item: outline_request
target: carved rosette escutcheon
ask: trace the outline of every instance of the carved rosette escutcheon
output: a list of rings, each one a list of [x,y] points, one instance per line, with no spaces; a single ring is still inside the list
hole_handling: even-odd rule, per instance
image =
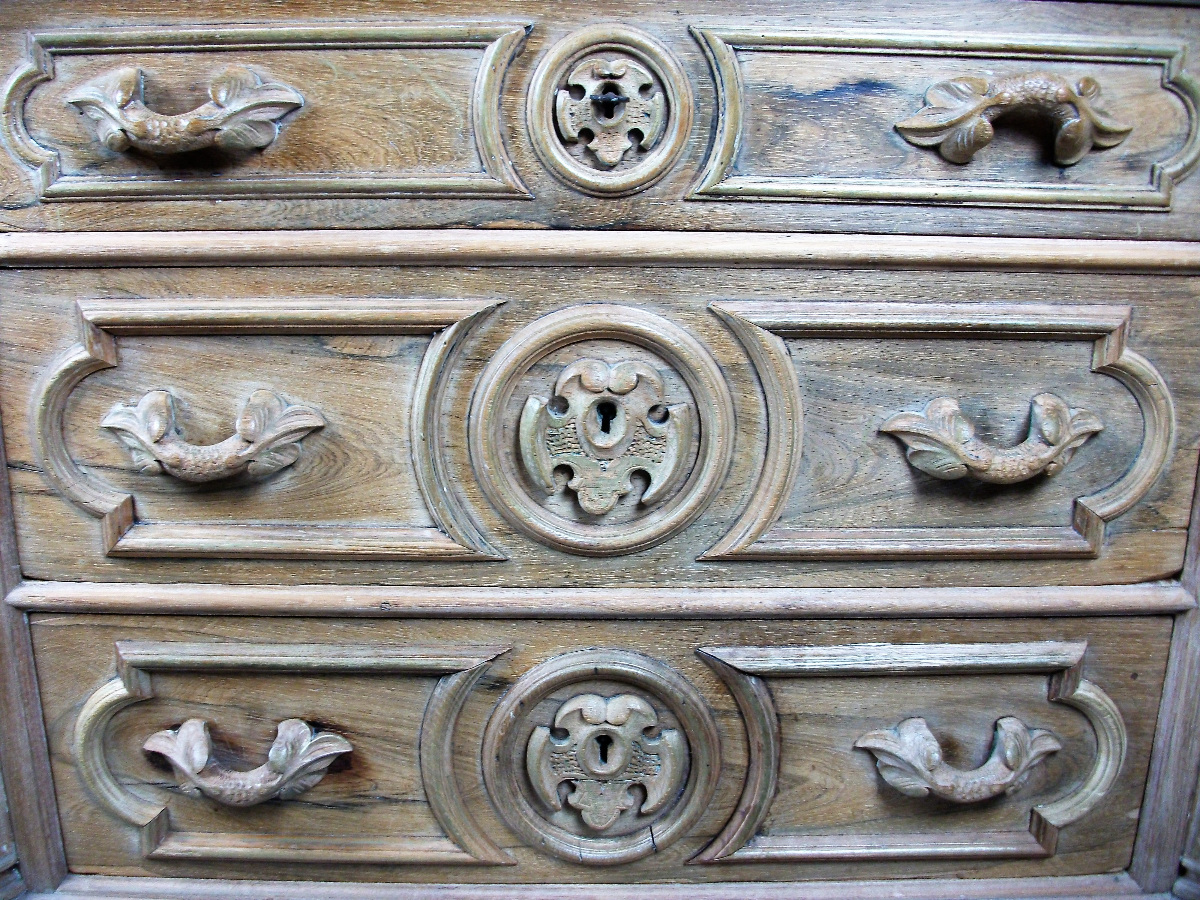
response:
[[[472,463],[487,497],[514,526],[552,547],[595,556],[635,552],[664,541],[692,523],[712,498],[730,464],[734,427],[732,400],[721,370],[703,345],[676,325],[644,310],[606,304],[586,304],[551,313],[518,332],[497,352],[477,384],[467,422]]]
[[[595,195],[622,195],[642,190],[662,177],[680,155],[692,123],[693,103],[685,72],[675,58],[662,44],[640,31],[621,25],[597,25],[579,30],[551,48],[535,71],[528,101],[528,118],[532,143],[546,166],[567,184]]]
[[[190,719],[177,729],[161,731],[151,736],[144,744],[145,751],[161,754],[172,764],[182,792],[193,795],[203,795],[225,806],[250,807],[277,798],[284,800],[292,799],[309,790],[321,781],[337,756],[351,752],[351,744],[344,737],[328,732],[315,732],[304,720],[288,719],[278,725],[276,738],[268,752],[268,762],[252,770],[243,772],[226,769],[212,759],[213,749],[207,723],[199,719]]]
[[[956,400],[944,397],[931,400],[922,413],[898,413],[880,425],[880,430],[894,435],[906,445],[906,456],[912,466],[938,479],[955,480],[970,475],[981,481],[997,484],[1012,484],[1026,481],[1042,473],[1049,477],[1061,472],[1081,445],[1105,428],[1099,418],[1087,410],[1070,408],[1064,400],[1051,393],[1041,393],[1032,399],[1028,437],[1016,447],[1003,449],[990,446],[976,437],[974,426],[962,413]]]
[[[1030,728],[1013,716],[997,720],[991,753],[982,766],[966,772],[944,762],[942,747],[922,717],[905,719],[894,727],[865,734],[854,743],[856,748],[868,750],[876,757],[878,771],[887,783],[904,795],[919,798],[932,795],[959,804],[977,803],[1017,790],[1026,779],[1031,769],[1051,754],[1063,749],[1061,742],[1049,731]]]
[[[119,152],[133,148],[152,155],[171,155],[215,147],[221,150],[235,152],[265,148],[278,137],[280,119],[304,105],[300,92],[284,84],[264,82],[258,74],[242,66],[231,66],[213,78],[208,90],[209,100],[191,111],[175,115],[156,113],[144,104],[143,71],[131,67],[109,72],[86,83],[69,95],[66,101],[92,122],[99,141],[111,150]]]
[[[176,420],[175,401],[170,393],[160,390],[147,393],[134,407],[117,403],[101,422],[101,426],[113,432],[130,453],[134,463],[143,474],[167,474],[187,482],[206,482],[224,479],[245,473],[252,478],[263,478],[291,465],[300,457],[300,440],[326,425],[325,419],[315,407],[303,404],[291,404],[269,390],[254,391],[237,419],[235,434],[217,444],[202,446],[190,444],[183,437]]]
[[[601,515],[613,510],[619,499],[633,490],[632,475],[643,471],[651,481],[641,497],[641,503],[650,507],[668,495],[682,473],[683,454],[693,435],[693,418],[686,404],[663,405],[664,381],[652,367],[638,362],[622,362],[612,366],[600,360],[586,359],[566,366],[556,382],[553,398],[529,397],[522,413],[519,435],[522,460],[531,478],[550,494],[557,490],[555,468],[567,465],[573,474],[566,487],[574,492],[581,507],[590,514]]]
[[[519,679],[493,712],[484,737],[484,774],[490,795],[502,817],[526,843],[572,862],[603,865],[627,862],[663,850],[690,830],[710,802],[720,769],[720,739],[707,704],[686,679],[664,664],[637,653],[613,650],[590,650],[568,653],[542,663]]]
[[[1100,86],[1094,78],[1084,77],[1074,84],[1061,76],[1045,73],[1028,73],[989,79],[976,76],[964,76],[935,84],[926,92],[925,105],[915,116],[896,124],[895,129],[910,143],[922,147],[936,147],[943,158],[952,163],[965,164],[994,138],[994,121],[1009,114],[1026,114],[1047,120],[1055,126],[1054,159],[1060,167],[1078,163],[1092,148],[1110,148],[1122,143],[1132,130],[1132,126],[1119,123],[1100,107]]]

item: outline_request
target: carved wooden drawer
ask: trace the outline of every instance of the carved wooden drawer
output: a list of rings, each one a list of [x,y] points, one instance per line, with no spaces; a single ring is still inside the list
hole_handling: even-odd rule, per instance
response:
[[[960,628],[948,643],[944,627],[924,622],[644,622],[635,635],[618,622],[579,624],[560,620],[469,622],[129,618],[38,613],[32,626],[69,864],[75,872],[175,875],[221,873],[235,877],[311,877],[380,880],[766,880],[918,874],[1064,875],[1118,869],[1128,864],[1164,670],[1167,617],[978,621]]]
[[[482,1],[456,2],[450,16],[415,17],[404,4],[363,20],[351,14],[335,22],[292,7],[240,19],[210,0],[181,9],[113,15],[100,0],[16,10],[1,23],[9,71],[4,124],[11,213],[21,228],[256,228],[519,223],[656,227],[1193,237],[1197,190],[1187,181],[1200,152],[1196,109],[1200,94],[1187,68],[1198,24],[1194,13],[1115,5],[1086,10],[1062,2],[1034,11],[1019,3],[959,2],[948,22],[943,3],[927,0],[890,11],[886,28],[839,8],[800,11],[754,0],[717,12],[697,1],[667,12],[650,2],[633,2],[606,20],[555,4],[537,4],[506,22]],[[98,13],[107,26],[98,30],[85,20]],[[88,203],[106,201],[102,218]]]
[[[25,573],[43,579],[276,581],[287,564],[288,579],[480,584],[607,585],[617,570],[635,583],[652,584],[664,565],[673,568],[678,586],[1124,583],[1170,576],[1181,564],[1196,455],[1194,393],[1185,387],[1196,356],[1187,331],[1167,326],[1196,302],[1194,279],[1045,271],[997,274],[964,262],[956,272],[837,270],[833,256],[815,272],[779,267],[739,270],[676,269],[661,289],[646,289],[646,271],[620,263],[590,270],[504,254],[523,265],[504,273],[461,267],[378,269],[369,279],[335,266],[297,282],[282,268],[248,281],[229,268],[204,275],[216,299],[195,296],[187,270],[41,271],[5,275],[28,300],[3,326],[4,417]],[[548,240],[540,256],[553,263],[561,243]],[[719,258],[721,238],[700,244]],[[612,301],[636,291],[637,303]]]

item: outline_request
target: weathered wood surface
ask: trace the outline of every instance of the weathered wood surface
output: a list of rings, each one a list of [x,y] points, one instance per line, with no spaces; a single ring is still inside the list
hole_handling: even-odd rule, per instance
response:
[[[1054,857],[1030,860],[909,861],[789,864],[683,865],[722,828],[737,802],[747,758],[746,731],[725,685],[695,652],[701,646],[769,646],[941,642],[948,636],[944,624],[906,620],[884,623],[745,621],[737,624],[642,622],[635,633],[623,622],[591,623],[582,637],[578,623],[549,620],[526,622],[408,622],[80,616],[37,614],[34,635],[71,870],[107,874],[203,874],[212,864],[140,858],[135,830],[104,812],[80,786],[68,745],[84,698],[112,678],[116,641],[234,642],[250,651],[269,627],[272,640],[347,644],[356,648],[418,646],[458,652],[486,641],[512,647],[494,660],[462,710],[452,757],[459,788],[479,825],[517,861],[515,867],[343,865],[315,870],[298,863],[221,862],[227,877],[311,877],[413,881],[581,881],[873,878],[910,875],[1060,875],[1119,870],[1128,863],[1145,776],[1170,622],[1165,618],[982,620],[957,628],[958,639],[1005,644],[1020,640],[1088,642],[1082,675],[1114,698],[1128,732],[1128,753],[1115,784],[1084,819],[1062,829]],[[437,836],[443,833],[431,814],[416,758],[417,730],[432,682],[419,674],[240,670],[231,662],[220,672],[161,671],[152,675],[154,695],[115,714],[103,752],[124,789],[168,805],[172,831],[223,832],[227,846],[253,845],[255,836]],[[820,841],[825,834],[901,839],[910,833],[935,832],[951,838],[997,831],[1027,834],[1030,808],[1078,785],[1097,751],[1091,729],[1080,713],[1048,699],[1048,668],[1030,664],[1007,674],[918,673],[767,679],[777,702],[783,734],[779,789],[768,818],[769,833]],[[513,837],[492,809],[481,780],[479,755],[484,726],[502,693],[535,664],[580,647],[621,647],[664,662],[694,685],[715,716],[724,761],[714,798],[693,828],[656,854],[620,866],[588,867],[556,860]],[[208,719],[226,765],[251,769],[283,716],[301,718],[349,738],[355,751],[300,798],[235,811],[171,791],[175,778],[140,749],[148,736],[197,715]],[[925,716],[957,766],[970,769],[986,756],[993,722],[1006,714],[1054,731],[1065,747],[1038,767],[1018,793],[985,804],[951,809],[941,801],[903,798],[879,779],[872,755],[852,748],[857,737],[910,714]],[[597,681],[605,695],[646,689],[606,678]],[[554,693],[560,702],[587,686]]]
[[[242,3],[236,17],[220,4],[18,2],[6,8],[0,56],[9,72],[28,64],[27,35],[97,27],[147,28],[146,35],[53,54],[57,77],[14,102],[30,140],[61,156],[60,189],[82,176],[100,198],[129,196],[128,176],[165,182],[159,193],[249,197],[198,209],[196,201],[111,199],[101,203],[35,199],[36,149],[25,164],[4,155],[4,227],[19,230],[480,226],[804,230],[1110,237],[1194,237],[1198,189],[1185,175],[1195,147],[1195,110],[1187,109],[1189,85],[1176,80],[1178,51],[1195,59],[1195,10],[1112,4],[1086,9],[1071,3],[959,3],[950,22],[939,3],[808,4],[801,16],[790,3],[756,0],[720,12],[695,2],[666,10],[646,0],[625,5],[620,15],[669,49],[688,83],[694,111],[679,156],[661,181],[629,199],[589,198],[551,173],[535,151],[526,102],[537,65],[557,43],[597,19],[593,8],[578,0],[550,5],[529,1],[505,5],[503,16],[480,0],[439,0],[415,10],[401,3],[352,2],[341,6],[335,27],[317,4]],[[174,114],[197,107],[214,75],[230,64],[249,66],[300,91],[306,103],[283,119],[280,135],[264,150],[233,157],[205,150],[197,160],[163,161],[103,148],[63,98],[87,79],[123,66],[143,68],[149,108]],[[893,126],[921,109],[926,89],[947,79],[993,72],[1009,76],[1032,71],[1099,82],[1107,110],[1134,123],[1130,137],[1067,168],[1054,165],[1045,128],[998,123],[994,141],[964,167],[906,142]],[[312,26],[275,39],[233,35],[199,52],[167,30],[205,23],[255,23],[255,29]],[[467,27],[472,39],[442,35],[385,35],[393,25]],[[741,134],[740,151],[723,165],[721,135]],[[502,81],[493,95],[476,80],[481,66]],[[729,94],[730,67],[740,70],[742,98]],[[1002,217],[979,209],[988,204],[1010,205]],[[727,59],[705,56],[725,46]]]

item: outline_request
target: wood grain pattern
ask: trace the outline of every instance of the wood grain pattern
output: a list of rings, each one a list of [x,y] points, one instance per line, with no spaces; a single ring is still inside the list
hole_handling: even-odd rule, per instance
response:
[[[44,199],[217,198],[264,197],[431,196],[524,197],[528,195],[506,154],[497,120],[501,86],[506,68],[525,40],[526,28],[520,25],[289,25],[284,27],[250,26],[92,30],[37,33],[29,39],[30,61],[10,77],[1,100],[4,111],[0,126]],[[52,94],[78,61],[82,72],[94,71],[95,60],[111,67],[113,56],[150,60],[170,66],[173,55],[184,73],[195,54],[207,57],[227,52],[240,64],[261,61],[308,95],[310,125],[299,124],[291,138],[319,156],[307,168],[270,155],[251,165],[239,158],[224,178],[190,178],[186,169],[168,177],[135,160],[130,169],[96,154],[94,150],[74,148],[63,111],[39,102],[34,92],[45,83]],[[361,102],[363,85],[352,72],[361,51],[400,51],[417,50],[416,56],[391,60],[398,81],[412,77],[424,50],[444,50],[452,57],[468,49],[467,67],[475,67],[474,81],[464,84],[461,72],[447,72],[444,93],[463,88],[456,118],[468,124],[474,142],[465,160],[461,151],[434,165],[420,165],[430,153],[418,151],[416,167],[394,159],[390,174],[384,166],[335,164],[332,171],[322,171],[319,155],[367,149],[344,146],[364,118],[373,114],[370,102]],[[304,62],[303,54],[342,51],[345,73],[332,83]],[[69,87],[66,102],[77,103],[79,84]],[[158,143],[143,141],[149,153],[162,153]],[[182,147],[192,152],[202,147],[194,139]],[[464,164],[478,166],[481,171],[461,171]],[[305,80],[320,81],[320,88],[306,86]]]

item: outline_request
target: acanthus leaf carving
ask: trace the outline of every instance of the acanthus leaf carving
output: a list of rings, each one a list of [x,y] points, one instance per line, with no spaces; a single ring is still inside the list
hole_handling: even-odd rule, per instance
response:
[[[166,155],[185,153],[212,147],[237,152],[264,148],[275,140],[279,131],[279,120],[305,103],[302,95],[291,86],[265,81],[257,74],[244,66],[230,66],[213,78],[208,91],[210,100],[191,111],[175,115],[157,113],[149,109],[144,102],[143,72],[138,68],[126,67],[99,76],[76,89],[66,101],[94,123],[98,140],[111,150],[121,152],[132,147],[149,154]]]
[[[522,461],[531,477],[547,494],[556,491],[555,468],[566,465],[573,473],[566,486],[575,493],[580,506],[589,514],[600,515],[611,511],[622,497],[633,490],[631,476],[639,470],[651,479],[639,502],[651,507],[668,495],[683,473],[684,451],[692,439],[693,421],[689,408],[683,404],[663,405],[663,380],[649,365],[624,361],[611,367],[601,360],[585,359],[566,366],[556,382],[554,398],[529,396],[522,413],[519,430]]]
[[[1061,472],[1081,445],[1105,428],[1100,419],[1088,410],[1070,408],[1064,400],[1052,393],[1040,393],[1032,399],[1028,437],[1016,447],[1003,449],[990,446],[976,437],[974,425],[963,415],[957,401],[943,396],[930,401],[921,413],[903,412],[890,417],[880,427],[880,431],[893,434],[906,445],[906,457],[913,467],[942,480],[956,480],[970,475],[981,481],[997,484],[1012,484],[1025,481],[1042,473],[1049,477]]]
[[[171,763],[182,791],[195,796],[202,795],[230,807],[249,807],[277,798],[284,800],[292,799],[316,786],[323,778],[336,757],[352,751],[351,743],[341,736],[330,732],[318,732],[301,719],[289,719],[280,723],[266,763],[252,770],[243,772],[227,769],[214,761],[212,742],[206,721],[190,718],[177,729],[160,731],[146,740],[144,750],[162,755]]]
[[[606,698],[595,694],[582,694],[565,701],[553,719],[554,729],[567,732],[558,738],[550,727],[538,726],[530,736],[526,753],[527,770],[537,796],[554,811],[564,808],[558,787],[567,781],[572,785],[565,802],[579,812],[587,828],[601,833],[609,829],[624,811],[638,803],[630,788],[640,784],[646,792],[638,811],[645,816],[656,812],[675,794],[686,767],[687,748],[681,734],[675,729],[660,729],[656,737],[649,733],[659,727],[659,718],[648,701],[628,693]]]
[[[101,426],[112,431],[129,451],[135,464],[145,474],[166,473],[187,482],[210,482],[246,473],[253,478],[263,478],[291,465],[300,457],[300,440],[325,426],[327,421],[315,407],[304,404],[291,404],[270,390],[255,390],[238,416],[235,434],[217,444],[202,446],[190,444],[184,438],[177,423],[174,397],[167,391],[158,390],[147,393],[134,407],[117,403],[102,420]]]
[[[1059,75],[1044,73],[1024,73],[991,80],[977,76],[963,76],[935,84],[926,91],[925,106],[916,115],[895,125],[896,130],[909,142],[919,147],[937,147],[942,157],[952,163],[965,164],[994,138],[993,122],[1004,115],[1019,111],[1035,114],[1052,122],[1055,127],[1054,158],[1057,165],[1068,166],[1077,163],[1094,147],[1107,148],[1121,144],[1133,129],[1119,122],[1099,107],[1100,85],[1093,77],[1084,77],[1073,83]]]
[[[966,772],[945,763],[941,745],[921,717],[904,720],[894,727],[871,732],[860,737],[854,744],[856,748],[868,750],[875,756],[878,770],[887,783],[904,795],[919,798],[931,795],[959,804],[976,803],[1015,791],[1024,782],[1032,768],[1040,763],[1049,755],[1062,749],[1062,743],[1049,731],[1030,728],[1016,717],[1003,717],[996,722],[993,745],[987,760],[978,768]]]

